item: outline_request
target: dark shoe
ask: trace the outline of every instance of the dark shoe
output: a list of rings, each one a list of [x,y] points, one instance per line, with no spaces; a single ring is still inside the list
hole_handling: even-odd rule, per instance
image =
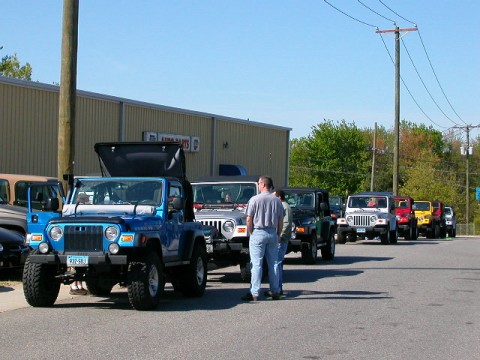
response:
[[[280,298],[280,294],[276,294],[272,293],[273,292],[269,290],[264,292],[264,296],[268,298],[272,298],[272,300],[279,300]]]
[[[258,301],[258,297],[256,296],[254,296],[250,293],[248,293],[240,298],[244,301]]]

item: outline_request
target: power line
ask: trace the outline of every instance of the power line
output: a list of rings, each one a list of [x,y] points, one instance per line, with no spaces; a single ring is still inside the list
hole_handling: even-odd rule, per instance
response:
[[[372,12],[381,17],[385,19],[390,21],[395,24],[395,21],[388,18],[379,13],[368,6],[361,1],[359,0],[357,0],[359,3]]]
[[[393,13],[404,20],[416,26],[416,23],[413,22],[400,15],[392,9],[386,5],[383,1],[379,0],[380,3]]]
[[[427,87],[415,64],[405,43],[402,38],[402,43],[411,62],[413,67],[419,78],[425,89],[432,100],[437,107],[447,119],[451,121],[454,125],[459,125],[455,122],[446,114],[433,97],[431,93]]]
[[[334,9],[339,12],[353,20],[363,24],[371,27],[378,28],[377,26],[373,25],[358,19],[350,15],[336,7],[330,3],[326,0],[323,1],[326,3]]]
[[[406,84],[406,83],[401,75],[400,79],[405,88],[414,102],[420,110],[425,116],[428,119],[434,124],[438,127],[447,129],[447,127],[439,125],[428,116],[427,114],[419,104]],[[395,62],[390,53],[381,33],[379,33],[382,41],[387,52],[393,64],[395,65]]]
[[[433,73],[438,84],[447,102],[452,110],[461,121],[466,125],[466,122],[460,117],[451,104],[442,87],[435,71],[433,67],[432,63],[428,54],[422,38],[419,30],[418,29],[418,34],[422,45],[428,60]]]

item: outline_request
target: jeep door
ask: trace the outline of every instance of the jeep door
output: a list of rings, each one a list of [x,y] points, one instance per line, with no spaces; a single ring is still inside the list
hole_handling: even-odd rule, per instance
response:
[[[182,197],[182,186],[178,183],[170,183],[169,185],[167,203],[167,212],[165,222],[165,230],[164,234],[166,241],[166,252],[164,255],[172,260],[182,257],[179,252],[181,236],[184,230],[184,217],[183,210],[176,210],[173,206],[173,200],[176,198]]]
[[[61,212],[65,199],[63,189],[60,183],[33,183],[29,185],[27,192],[28,207],[27,218],[27,225],[28,233],[42,233],[49,220],[61,216]]]

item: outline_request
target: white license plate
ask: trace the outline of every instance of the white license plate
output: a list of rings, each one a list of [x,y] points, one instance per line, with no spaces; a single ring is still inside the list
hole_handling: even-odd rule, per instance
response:
[[[364,228],[357,228],[357,233],[365,233],[366,231],[366,229]]]
[[[87,267],[88,265],[88,260],[89,260],[88,256],[80,256],[68,255],[67,258],[67,266],[76,267]]]
[[[207,244],[206,247],[207,253],[209,254],[213,253],[213,245],[211,244]]]

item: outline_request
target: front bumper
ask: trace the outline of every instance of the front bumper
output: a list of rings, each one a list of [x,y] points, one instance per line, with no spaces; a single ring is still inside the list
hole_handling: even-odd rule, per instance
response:
[[[127,255],[119,255],[97,254],[85,254],[81,253],[82,256],[88,256],[88,265],[127,265]],[[31,263],[35,263],[53,265],[67,264],[67,256],[76,254],[63,255],[55,254],[30,254],[29,257]]]
[[[353,234],[359,236],[367,236],[376,235],[374,236],[381,235],[386,233],[390,230],[387,227],[383,226],[378,226],[372,227],[368,226],[366,227],[344,226],[339,226],[337,229],[337,233],[344,234],[349,234],[347,235]]]

